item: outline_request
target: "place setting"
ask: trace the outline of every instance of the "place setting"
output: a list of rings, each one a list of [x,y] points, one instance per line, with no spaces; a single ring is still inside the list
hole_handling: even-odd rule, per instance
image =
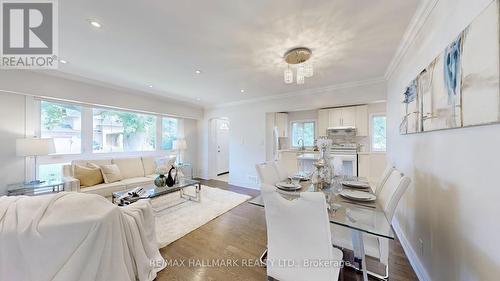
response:
[[[293,177],[293,178],[283,181],[276,183],[275,186],[279,189],[283,191],[287,191],[291,192],[299,190],[303,187],[302,186],[300,183],[300,179],[296,177]]]

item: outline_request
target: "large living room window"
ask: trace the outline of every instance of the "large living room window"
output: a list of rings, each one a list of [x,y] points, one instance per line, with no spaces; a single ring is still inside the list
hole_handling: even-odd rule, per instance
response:
[[[172,150],[173,145],[173,141],[177,139],[178,133],[178,119],[169,117],[163,117],[162,120],[162,133],[161,131],[162,139],[162,147],[161,145],[162,150]]]
[[[100,108],[93,108],[93,152],[101,153],[124,152],[147,151],[152,151],[156,150],[156,116],[132,112],[111,110]]]
[[[82,111],[81,107],[76,105],[56,103],[44,101],[41,101],[40,107],[41,119],[40,134],[42,138],[53,138],[57,154],[77,154],[81,152],[81,142],[82,138],[81,133],[82,115]]]

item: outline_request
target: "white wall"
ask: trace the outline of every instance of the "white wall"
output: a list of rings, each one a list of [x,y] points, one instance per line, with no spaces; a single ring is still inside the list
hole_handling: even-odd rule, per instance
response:
[[[500,169],[500,125],[493,125],[433,132],[410,135],[399,135],[398,128],[400,117],[400,96],[407,84],[425,67],[489,4],[492,0],[440,0],[435,7],[388,82],[388,157],[399,169],[412,178],[412,184],[400,203],[396,217],[403,232],[417,256],[419,263],[423,265],[423,273],[435,281],[448,280],[498,280],[500,275],[500,205],[498,199],[500,195],[499,173]],[[421,253],[419,239],[423,241],[423,248]]]
[[[105,85],[93,84],[99,82],[93,81],[90,83],[62,78],[37,72],[13,70],[0,70],[0,91],[4,91],[36,96],[41,96],[53,98],[114,107],[164,114],[181,117],[197,119],[202,118],[203,114],[203,110],[200,106],[195,106],[165,98],[151,95],[147,93],[130,90],[109,85]]]
[[[230,138],[230,176],[229,183],[250,188],[259,188],[254,180],[257,176],[255,169],[255,164],[264,162],[266,158],[266,142],[265,138],[266,122],[265,116],[267,112],[309,110],[318,108],[351,104],[361,104],[385,99],[386,92],[385,83],[380,81],[368,84],[348,87],[331,88],[326,91],[307,92],[295,95],[243,104],[211,109],[205,111],[204,119],[199,121],[200,149],[199,161],[200,166],[199,174],[204,177],[208,177],[209,166],[208,161],[208,119],[218,117],[228,117],[231,123]]]
[[[16,156],[15,147],[15,140],[25,136],[25,96],[19,95],[7,94],[0,92],[0,195],[5,192],[7,183],[22,182],[24,179],[25,168],[24,159]]]

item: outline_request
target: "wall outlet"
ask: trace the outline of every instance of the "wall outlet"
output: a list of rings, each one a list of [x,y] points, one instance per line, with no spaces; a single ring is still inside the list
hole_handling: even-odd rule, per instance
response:
[[[419,239],[419,254],[422,258],[424,254],[424,243],[422,239]]]

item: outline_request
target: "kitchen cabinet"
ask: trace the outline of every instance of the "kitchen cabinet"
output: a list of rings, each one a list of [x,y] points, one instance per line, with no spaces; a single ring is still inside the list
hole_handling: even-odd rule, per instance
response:
[[[356,127],[356,108],[358,107],[343,107],[345,108],[341,108],[341,112],[342,124],[341,126],[346,127]]]
[[[320,109],[318,112],[318,132],[319,136],[327,136],[327,129],[329,126],[329,109]]]
[[[342,109],[330,109],[329,116],[329,127],[341,127],[342,125]]]
[[[358,118],[362,124],[364,119],[360,117],[363,113],[367,114],[367,106],[360,106],[364,109],[358,111],[358,106],[351,107],[347,107],[327,109],[322,109],[318,111],[318,128],[321,137],[324,133],[326,136],[326,128],[331,127],[357,127]],[[368,118],[366,115],[366,119]]]
[[[364,105],[360,106],[356,106],[355,109],[355,122],[356,132],[357,136],[368,136],[369,134],[368,106],[367,105]]]
[[[278,131],[278,137],[288,137],[288,114],[286,113],[276,113],[275,120],[275,126],[277,127]]]

